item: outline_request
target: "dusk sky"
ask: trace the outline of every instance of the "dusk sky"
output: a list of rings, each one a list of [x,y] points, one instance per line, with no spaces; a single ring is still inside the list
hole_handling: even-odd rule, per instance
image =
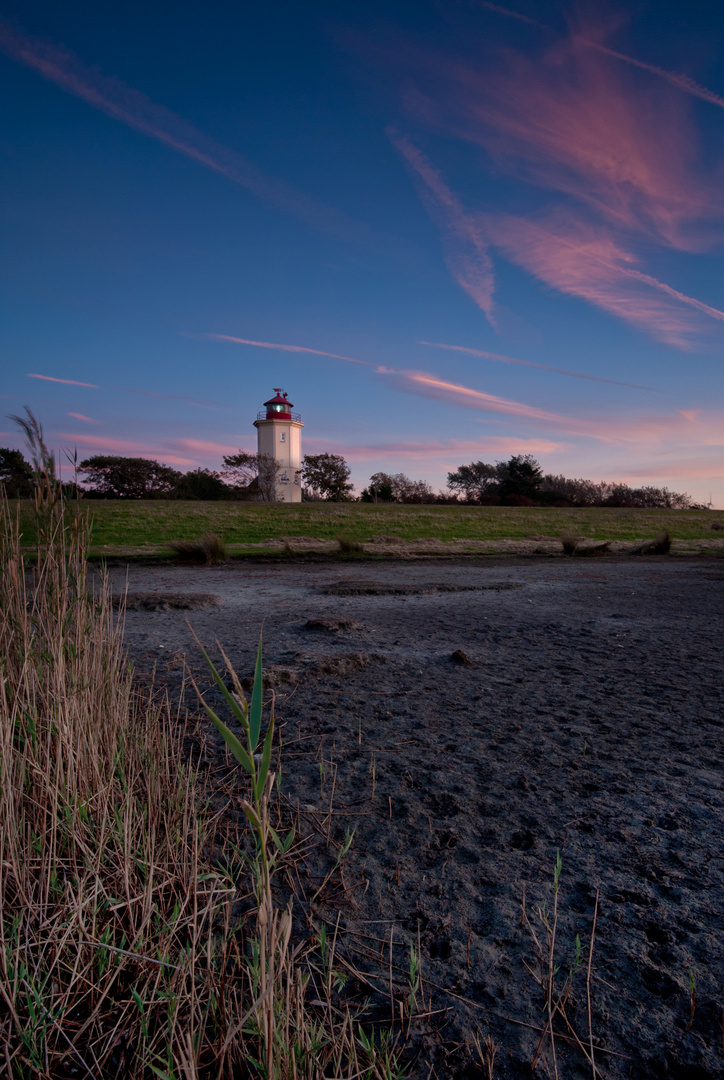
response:
[[[136,0],[56,3],[0,0],[0,156],[2,416],[31,407],[54,448],[157,458],[179,468],[220,467],[222,454],[255,449],[254,418],[274,387],[284,388],[304,420],[303,450],[344,454],[359,490],[375,470],[402,471],[440,487],[459,464],[532,453],[546,472],[669,487],[724,507],[724,5],[685,0],[615,5],[520,0],[513,8],[479,0],[148,4]],[[12,422],[2,419],[0,444],[23,447]]]

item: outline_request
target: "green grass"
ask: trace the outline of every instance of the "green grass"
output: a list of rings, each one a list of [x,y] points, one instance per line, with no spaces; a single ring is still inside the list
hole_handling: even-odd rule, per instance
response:
[[[430,537],[443,541],[521,539],[536,536],[556,538],[566,533],[592,539],[631,540],[652,538],[667,529],[674,540],[718,539],[722,534],[711,531],[711,522],[722,516],[715,511],[681,511],[604,508],[580,509],[313,503],[292,505],[245,504],[229,502],[161,501],[92,501],[82,504],[92,516],[92,551],[111,554],[114,550],[143,549],[160,555],[174,540],[196,540],[208,531],[217,534],[224,544],[239,547],[258,544],[270,539],[304,537],[330,541],[340,536],[351,542],[365,541],[376,535],[394,535],[406,541]],[[19,504],[24,543],[34,543],[32,503],[23,501]]]

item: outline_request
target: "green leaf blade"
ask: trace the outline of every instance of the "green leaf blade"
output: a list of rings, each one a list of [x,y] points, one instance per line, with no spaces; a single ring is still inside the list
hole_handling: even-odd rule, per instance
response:
[[[224,683],[220,674],[205,649],[201,645],[201,652],[207,664],[218,687],[222,693],[227,703],[233,714],[242,725],[245,730],[248,731],[249,722],[245,711],[229,691]]]
[[[263,688],[262,665],[262,635],[260,634],[254,678],[249,720],[249,737],[251,754],[255,751],[259,738],[261,726]]]
[[[272,715],[264,744],[262,756],[256,783],[256,795],[257,799],[261,799],[269,772],[272,748],[274,725],[274,720]]]
[[[254,761],[244,748],[240,741],[228,727],[216,714],[203,699],[201,699],[205,710],[219,732],[235,758],[239,763],[252,778],[256,776],[256,771]]]

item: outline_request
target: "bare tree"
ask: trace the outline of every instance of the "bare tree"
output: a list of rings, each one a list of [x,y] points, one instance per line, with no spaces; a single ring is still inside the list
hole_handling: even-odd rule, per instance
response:
[[[234,488],[240,498],[255,498],[265,502],[275,502],[277,498],[276,486],[277,476],[280,465],[273,456],[266,454],[254,454],[240,451],[236,454],[224,457],[221,475],[228,484]]]

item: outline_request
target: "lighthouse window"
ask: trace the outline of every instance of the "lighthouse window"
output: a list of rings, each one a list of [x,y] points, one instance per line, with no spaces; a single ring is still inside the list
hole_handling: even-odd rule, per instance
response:
[[[286,440],[286,433],[284,432],[282,432],[280,436],[280,440],[281,442],[285,442]]]

